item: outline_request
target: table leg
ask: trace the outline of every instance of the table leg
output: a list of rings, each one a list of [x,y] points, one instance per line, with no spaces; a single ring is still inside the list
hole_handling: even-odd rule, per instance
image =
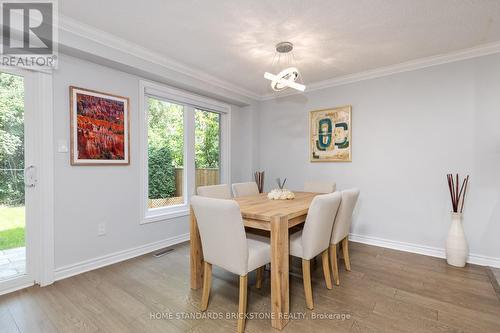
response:
[[[203,275],[203,255],[200,235],[195,216],[192,207],[190,210],[190,251],[191,289],[198,289],[202,287]]]
[[[285,327],[289,320],[289,245],[288,222],[288,217],[279,215],[273,217],[271,221],[271,275],[272,327],[280,330]]]

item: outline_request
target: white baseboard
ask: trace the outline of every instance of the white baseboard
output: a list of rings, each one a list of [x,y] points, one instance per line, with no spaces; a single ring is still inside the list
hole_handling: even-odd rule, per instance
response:
[[[24,276],[10,278],[2,281],[0,285],[0,295],[8,294],[9,293],[22,289],[30,287],[34,285],[34,279],[26,275],[22,275]]]
[[[103,256],[61,267],[56,269],[55,274],[55,279],[56,281],[99,268],[123,261],[155,251],[167,247],[181,243],[189,240],[189,233],[188,233],[177,236],[145,245],[113,253]]]
[[[445,249],[434,247],[416,244],[384,239],[376,237],[360,235],[351,233],[349,236],[349,240],[355,242],[387,248],[408,252],[441,258],[445,258]],[[498,258],[470,253],[467,261],[468,263],[480,265],[500,268],[500,258]]]
[[[469,254],[469,257],[468,262],[474,264],[476,264],[482,266],[487,266],[491,267],[500,268],[500,258],[491,257],[477,254]]]
[[[2,289],[0,289],[0,296],[6,294],[10,293],[23,289],[28,288],[34,285],[33,281],[32,283],[28,283],[17,285],[16,286]]]

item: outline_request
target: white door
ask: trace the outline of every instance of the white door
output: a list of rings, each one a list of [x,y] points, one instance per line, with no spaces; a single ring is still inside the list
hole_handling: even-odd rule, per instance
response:
[[[0,69],[0,293],[34,284],[36,264],[33,255],[36,242],[37,228],[38,194],[37,182],[40,153],[36,145],[39,138],[40,118],[36,113],[36,90],[35,73],[22,70]]]

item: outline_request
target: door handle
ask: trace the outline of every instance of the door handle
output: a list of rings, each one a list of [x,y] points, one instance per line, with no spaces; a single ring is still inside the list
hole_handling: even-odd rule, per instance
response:
[[[32,188],[36,186],[37,180],[36,171],[36,167],[33,165],[29,165],[31,166],[26,167],[24,171],[24,182],[26,187],[28,188]]]

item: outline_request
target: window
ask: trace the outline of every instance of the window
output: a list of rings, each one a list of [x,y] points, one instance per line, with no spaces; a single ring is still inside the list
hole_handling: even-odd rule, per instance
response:
[[[195,109],[195,187],[209,185],[215,185],[220,184],[220,122],[221,114],[213,112]]]
[[[148,209],[151,209],[184,204],[185,200],[183,193],[184,139],[184,108],[182,105],[171,103],[152,97],[148,97],[148,170]]]
[[[142,182],[141,201],[143,205],[142,223],[154,222],[189,214],[189,199],[198,186],[229,183],[229,138],[230,109],[228,105],[206,98],[179,90],[147,82],[141,82],[141,94],[143,109],[141,117],[141,136]]]

